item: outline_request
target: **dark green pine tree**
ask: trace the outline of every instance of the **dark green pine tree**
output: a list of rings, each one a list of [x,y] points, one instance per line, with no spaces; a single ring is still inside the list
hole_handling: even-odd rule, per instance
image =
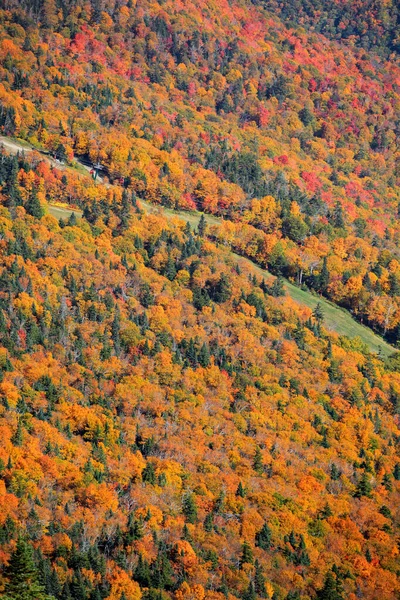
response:
[[[277,276],[275,280],[271,287],[271,295],[275,298],[280,298],[281,296],[285,296],[286,292],[285,291],[285,286],[283,277],[280,275]]]
[[[264,523],[263,527],[261,529],[256,535],[255,539],[256,543],[256,545],[264,550],[269,550],[271,547],[272,534],[271,530],[267,524],[268,523]]]
[[[208,513],[205,518],[204,521],[204,529],[206,532],[210,532],[213,531],[213,513]]]
[[[354,497],[359,498],[364,497],[362,496],[370,497],[372,489],[371,482],[370,484],[370,479],[367,474],[368,473],[364,472],[359,481],[357,485],[356,490],[354,494]]]
[[[75,212],[72,212],[68,220],[67,225],[71,227],[72,227],[76,226],[77,222],[77,220]]]
[[[183,509],[183,513],[185,516],[188,523],[194,524],[197,519],[197,506],[193,494],[188,494],[184,496],[182,505]]]
[[[239,482],[236,492],[236,496],[243,498],[246,496],[246,492],[242,484],[242,482]]]
[[[242,595],[242,599],[245,600],[256,600],[257,598],[257,594],[255,588],[254,582],[250,581],[248,587]]]
[[[23,432],[22,421],[20,418],[18,421],[16,430],[12,436],[11,440],[14,445],[17,446],[21,446],[23,442]]]
[[[264,470],[264,468],[261,450],[259,446],[257,446],[253,460],[253,468],[259,475],[263,474]]]
[[[318,287],[320,291],[325,292],[327,287],[329,283],[330,275],[327,264],[327,259],[328,258],[324,257],[322,267],[320,272],[318,276]]]
[[[114,318],[112,322],[111,332],[111,336],[113,341],[115,354],[118,356],[120,352],[121,347],[120,338],[120,313],[118,307],[116,307]]]
[[[217,284],[214,288],[211,294],[213,300],[218,303],[222,303],[227,301],[231,296],[231,285],[228,278],[225,274],[222,274]]]
[[[44,212],[39,200],[37,196],[37,192],[34,188],[26,204],[26,211],[31,215],[37,218],[41,218],[44,214]]]
[[[324,315],[321,303],[319,302],[318,302],[313,312],[313,315],[317,322],[319,326],[323,323],[324,319]]]
[[[265,584],[265,579],[262,568],[257,558],[255,562],[254,582],[254,586],[256,595],[264,599],[267,595]]]
[[[337,576],[335,577],[334,573],[331,570],[326,576],[323,588],[317,592],[317,600],[343,600],[343,594],[341,582]]]
[[[242,555],[240,561],[240,565],[242,566],[245,564],[253,564],[254,560],[253,553],[250,544],[246,541],[245,541],[242,546]]]
[[[161,542],[156,560],[153,564],[152,562],[151,571],[151,581],[152,587],[159,589],[169,589],[173,586],[174,580],[174,572],[171,565],[167,555],[167,551],[164,544],[163,545]]]
[[[61,593],[60,600],[72,600],[70,585],[68,580],[66,580],[63,586],[62,592]]]
[[[203,214],[202,213],[198,226],[198,235],[201,237],[203,237],[205,233],[206,229],[206,220]]]
[[[154,467],[155,466],[151,463],[147,463],[147,464],[142,473],[142,480],[151,484],[151,485],[155,485],[156,481],[156,475]]]
[[[175,279],[177,272],[175,262],[170,254],[168,254],[168,258],[165,266],[164,273],[165,277],[171,281]]]
[[[14,551],[11,555],[9,563],[4,572],[6,578],[5,591],[4,597],[2,595],[3,600],[49,600],[52,598],[44,593],[44,587],[39,583],[38,572],[33,559],[33,549],[24,539],[19,538]]]
[[[71,595],[74,600],[87,600],[87,596],[86,591],[84,579],[80,570],[80,569],[75,570],[70,586]]]
[[[208,367],[210,362],[210,354],[207,346],[204,342],[199,351],[198,358],[199,364],[203,367]]]
[[[150,587],[151,583],[151,572],[149,564],[142,556],[143,555],[139,554],[139,558],[134,574],[134,579],[138,582],[141,587]]]
[[[345,227],[345,223],[344,219],[343,210],[341,203],[338,201],[335,205],[332,216],[333,218],[333,226],[336,228],[343,228]]]

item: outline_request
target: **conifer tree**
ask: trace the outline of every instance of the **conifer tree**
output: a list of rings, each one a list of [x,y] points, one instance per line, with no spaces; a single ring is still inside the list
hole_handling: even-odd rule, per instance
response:
[[[370,497],[372,489],[371,483],[369,478],[366,472],[364,472],[359,481],[356,488],[354,495],[356,498],[360,498],[364,496],[369,497]]]
[[[51,600],[52,597],[45,595],[44,588],[39,582],[38,577],[38,571],[35,565],[33,557],[33,549],[23,538],[18,538],[15,550],[11,555],[9,563],[5,570],[6,579],[4,600]]]
[[[206,227],[206,222],[204,214],[202,214],[198,225],[198,235],[201,237],[203,237],[205,233]]]
[[[260,475],[262,474],[264,470],[261,449],[257,446],[254,457],[253,462],[253,469]]]
[[[194,499],[193,494],[186,494],[183,500],[183,512],[185,516],[188,523],[195,523],[197,519],[197,507]]]
[[[37,193],[35,189],[34,189],[31,194],[26,204],[26,211],[31,215],[37,218],[41,218],[44,214],[44,212],[39,200],[37,196]]]
[[[321,304],[322,303],[318,302],[313,312],[313,315],[317,322],[319,326],[323,323],[324,317],[324,315]]]
[[[264,550],[269,550],[271,547],[272,532],[267,523],[264,523],[263,527],[261,529],[256,535],[256,545]]]
[[[242,482],[239,482],[236,492],[236,496],[243,498],[247,495],[246,494],[244,487],[243,488]]]
[[[240,561],[240,565],[247,564],[253,564],[254,559],[253,557],[253,553],[250,544],[246,541],[245,541],[242,546],[242,555]]]
[[[330,276],[327,264],[327,259],[328,258],[324,257],[322,267],[318,277],[318,287],[321,292],[325,292],[328,285]]]
[[[333,571],[329,571],[326,576],[323,588],[318,591],[317,596],[317,600],[343,600],[342,587],[341,583],[338,577],[334,575]]]
[[[262,568],[257,558],[255,562],[254,583],[254,587],[256,592],[259,597],[265,598],[267,594],[265,584],[265,579]]]

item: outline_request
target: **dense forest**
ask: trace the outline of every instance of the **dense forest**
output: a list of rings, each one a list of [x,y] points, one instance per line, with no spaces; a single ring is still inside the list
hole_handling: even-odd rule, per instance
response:
[[[122,181],[140,197],[169,206],[201,209],[233,221],[238,251],[351,310],[356,317],[395,343],[400,338],[399,187],[399,65],[356,47],[352,49],[302,29],[287,29],[261,7],[238,3],[219,5],[199,1],[185,7],[171,0],[161,4],[144,2],[53,2],[24,3],[7,1],[1,14],[0,77],[0,125],[5,135],[20,137],[52,153],[61,160],[73,161],[75,156],[103,164],[111,181]],[[230,243],[230,229],[227,225],[226,242]]]
[[[393,58],[400,53],[400,12],[399,3],[395,0],[384,1],[376,0],[293,0],[289,1],[281,0],[258,0],[263,6],[292,26],[303,26],[330,38],[355,44],[380,55]]]
[[[13,156],[0,149],[0,599],[9,600],[393,600],[400,598],[399,511],[400,471],[400,356],[395,350],[400,341],[400,161],[399,148],[400,70],[396,56],[396,3],[371,2],[361,21],[359,3],[296,3],[151,0],[0,1],[0,134],[42,150]],[[342,306],[393,344],[393,356],[376,355],[361,341],[327,330],[320,303],[313,311],[286,296],[282,278]],[[143,202],[223,217],[216,225],[145,212]],[[236,254],[268,269],[274,277],[263,278]],[[102,164],[100,175],[95,181],[82,165]],[[56,220],[50,207],[76,208]],[[294,24],[291,8],[300,16]]]

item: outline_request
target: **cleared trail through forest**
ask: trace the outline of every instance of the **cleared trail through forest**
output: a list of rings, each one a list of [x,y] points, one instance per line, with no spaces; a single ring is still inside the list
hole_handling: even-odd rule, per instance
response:
[[[284,286],[286,292],[296,303],[304,305],[313,311],[319,302],[324,314],[324,327],[339,334],[353,338],[359,337],[369,348],[373,353],[380,353],[382,357],[388,357],[397,350],[369,328],[356,321],[347,310],[337,306],[320,296],[299,288],[285,279]],[[151,204],[141,200],[140,204],[146,212],[160,213],[170,218],[179,217],[187,222],[196,227],[203,213],[208,225],[217,225],[221,223],[222,219],[208,214],[195,211],[189,212],[175,210]],[[231,255],[240,266],[266,279],[274,277],[269,271],[259,266],[249,259],[230,251]]]
[[[369,328],[355,320],[348,311],[311,292],[299,288],[285,279],[284,286],[286,292],[296,303],[304,305],[313,310],[319,302],[324,314],[324,328],[353,339],[357,337],[373,352],[379,354],[383,357],[388,357],[397,350]],[[153,204],[140,200],[140,205],[146,212],[163,214],[168,218],[179,218],[195,227],[203,214],[208,225],[217,225],[223,222],[221,218],[197,211],[188,212],[176,210]],[[241,267],[266,279],[273,277],[269,272],[248,259],[230,251],[231,256]],[[15,154],[22,151],[26,152],[39,151],[25,142],[5,137],[0,135],[0,146],[3,145],[8,152]],[[49,203],[48,212],[58,219],[67,218],[73,213],[78,217],[82,216],[82,211]],[[73,167],[65,167],[43,153],[43,159],[49,161],[52,165],[62,169],[73,169]],[[79,167],[89,171],[88,167],[77,160]],[[103,183],[102,179],[98,178],[97,183]]]

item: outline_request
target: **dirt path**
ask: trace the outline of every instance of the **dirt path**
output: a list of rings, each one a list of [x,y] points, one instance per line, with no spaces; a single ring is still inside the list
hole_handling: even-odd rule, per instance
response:
[[[43,151],[34,147],[26,142],[12,139],[5,136],[0,136],[0,148],[3,146],[9,153],[13,154],[22,153],[20,152],[28,153],[35,152],[39,153],[42,159],[47,161],[53,166],[61,170],[74,170],[74,168],[70,167],[51,157],[50,155]],[[92,167],[83,164],[78,158],[74,157],[79,166],[89,173],[90,173]],[[98,176],[96,181],[99,183],[104,183],[102,177]]]

